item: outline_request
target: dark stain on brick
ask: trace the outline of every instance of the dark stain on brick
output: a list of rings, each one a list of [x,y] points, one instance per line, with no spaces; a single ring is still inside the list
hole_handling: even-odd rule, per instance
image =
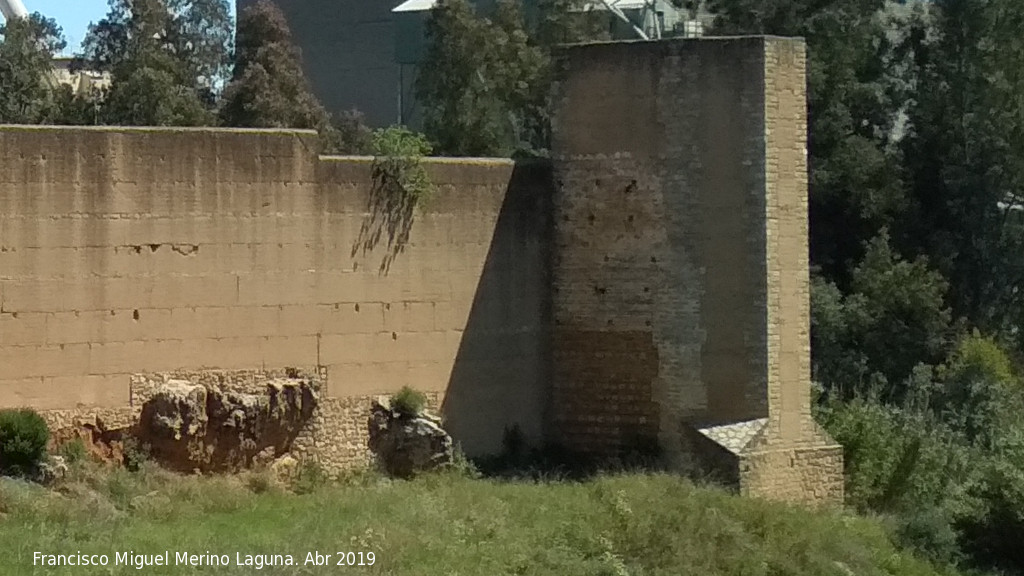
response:
[[[556,328],[553,350],[557,375],[554,380],[552,425],[561,443],[570,450],[601,456],[617,456],[632,449],[638,439],[647,442],[657,442],[661,408],[654,398],[654,383],[659,371],[659,354],[651,331],[583,330]]]

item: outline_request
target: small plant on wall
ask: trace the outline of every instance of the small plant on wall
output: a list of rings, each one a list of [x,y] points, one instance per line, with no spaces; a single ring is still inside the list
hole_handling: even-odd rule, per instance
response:
[[[369,215],[364,221],[352,252],[353,257],[359,253],[368,254],[383,244],[384,250],[379,270],[380,274],[387,274],[393,262],[406,246],[413,225],[415,206],[421,206],[433,195],[435,188],[422,162],[423,157],[431,153],[432,148],[424,136],[410,131],[403,127],[392,127],[374,131],[372,147],[374,154],[372,175],[373,183],[368,200],[367,211]]]
[[[375,185],[389,193],[401,195],[403,199],[415,205],[428,199],[434,192],[434,187],[420,159],[432,152],[431,146],[424,136],[399,126],[394,126],[388,128],[375,130],[373,140],[374,163],[373,174]]]
[[[405,386],[390,398],[390,405],[392,410],[400,415],[408,417],[416,417],[421,416],[427,405],[427,398],[425,394],[409,387]]]

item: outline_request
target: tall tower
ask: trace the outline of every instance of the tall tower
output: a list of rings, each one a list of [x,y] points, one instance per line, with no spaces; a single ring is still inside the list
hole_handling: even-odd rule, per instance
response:
[[[810,410],[809,285],[807,199],[805,48],[802,40],[754,37],[586,45],[564,49],[555,101],[553,148],[557,187],[555,202],[553,436],[569,448],[602,456],[657,445],[667,463],[679,469],[695,462],[718,471],[745,492],[779,498],[834,501],[842,497],[842,450],[815,425]]]

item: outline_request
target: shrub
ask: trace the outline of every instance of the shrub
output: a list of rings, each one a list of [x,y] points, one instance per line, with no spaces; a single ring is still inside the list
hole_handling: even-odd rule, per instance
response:
[[[49,433],[47,424],[39,414],[29,409],[0,411],[0,473],[16,475],[26,474],[37,468],[45,456]]]
[[[1024,538],[1024,468],[1020,467],[1024,459],[1024,432],[1018,429],[1008,431],[998,450],[988,453],[987,459],[978,466],[982,471],[981,481],[972,486],[971,494],[980,500],[979,505],[971,508],[958,523],[963,534],[964,548],[975,564],[982,568],[999,570],[1010,574],[1019,573],[1019,567],[1024,565],[1024,549],[1019,545]]]
[[[246,478],[246,485],[254,494],[261,494],[269,492],[274,489],[275,482],[272,474],[267,470],[261,470],[249,474]]]
[[[370,154],[373,150],[373,132],[365,123],[364,115],[357,110],[353,109],[341,113],[331,121],[337,133],[339,142],[336,152],[344,154]]]
[[[957,498],[962,487],[970,485],[977,476],[977,454],[961,438],[927,415],[882,404],[869,399],[857,398],[848,402],[832,401],[821,408],[817,415],[835,440],[844,446],[847,495],[847,502],[860,511],[875,510],[884,512],[933,506],[944,506],[948,500]]]
[[[141,470],[150,459],[149,446],[141,443],[134,437],[129,436],[124,438],[123,443],[123,462],[126,469],[132,472],[137,472]]]
[[[375,157],[373,171],[375,181],[382,187],[402,196],[413,204],[429,199],[435,189],[425,169],[421,163],[421,157],[431,154],[432,148],[424,136],[401,127],[391,127],[375,131],[373,135],[372,149]]]
[[[919,555],[937,564],[944,565],[956,565],[961,561],[963,556],[960,546],[960,535],[955,527],[956,521],[949,506],[943,507],[927,505],[918,509],[911,509],[896,518],[895,534],[897,542],[902,546],[915,551]]]
[[[482,477],[482,473],[476,465],[465,453],[460,446],[457,446],[454,452],[452,461],[449,468],[454,474],[468,478],[472,478],[477,479]]]
[[[327,484],[328,480],[328,476],[322,467],[316,461],[303,461],[299,468],[292,487],[293,491],[297,494],[310,494],[317,491]]]
[[[1016,373],[1008,353],[994,339],[983,337],[976,333],[962,339],[950,360],[946,380],[939,401],[943,417],[970,440],[988,449],[995,449],[1001,441],[1000,437],[1009,431],[1024,426],[1024,420],[1020,416],[1018,408],[1024,400],[1024,387]]]
[[[427,403],[426,395],[407,386],[406,386],[392,396],[390,401],[392,410],[402,415],[414,417],[423,413]]]
[[[88,451],[82,438],[77,438],[72,441],[64,444],[59,448],[58,453],[66,462],[69,465],[77,464],[86,460],[88,456]]]

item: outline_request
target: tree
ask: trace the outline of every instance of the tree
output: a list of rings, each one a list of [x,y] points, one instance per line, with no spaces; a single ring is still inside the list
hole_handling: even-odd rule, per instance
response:
[[[1024,318],[1024,291],[1018,290],[1024,279],[1024,225],[1020,208],[1024,199],[1024,48],[1019,39],[1019,28],[1024,22],[1024,5],[1013,0],[937,0],[926,17],[916,20],[910,53],[913,67],[914,97],[908,111],[910,130],[903,144],[912,212],[901,232],[907,249],[927,254],[950,280],[953,310],[987,333],[1017,333]]]
[[[578,10],[581,0],[541,0],[532,16],[525,14],[519,0],[499,0],[490,19],[479,16],[467,0],[441,0],[432,12],[427,24],[428,50],[417,81],[417,94],[423,104],[425,130],[439,152],[446,155],[499,156],[518,153],[544,154],[550,146],[550,91],[553,78],[552,52],[557,44],[603,38],[608,24],[601,25],[603,12]]]
[[[77,93],[68,85],[62,85],[57,87],[54,93],[55,113],[47,120],[57,125],[99,125],[103,120],[102,116],[103,92],[99,90],[94,89],[87,93]]]
[[[817,277],[812,284],[812,344],[815,378],[831,389],[841,388],[844,395],[873,392],[888,401],[902,402],[908,398],[920,365],[933,366],[940,364],[949,352],[954,334],[950,314],[944,299],[947,285],[940,273],[930,269],[924,257],[908,263],[893,251],[887,230],[866,244],[864,259],[853,269],[851,281],[851,293],[845,295],[832,283]]]
[[[543,153],[550,147],[549,95],[552,79],[551,60],[550,53],[530,38],[520,0],[502,0],[498,4],[491,27],[493,31],[491,37],[495,45],[493,57],[487,68],[487,73],[492,77],[496,92],[502,94],[510,125],[510,145],[513,152]]]
[[[355,109],[340,113],[337,117],[332,118],[332,124],[337,134],[337,145],[334,151],[346,154],[360,154],[365,155],[371,153],[374,148],[374,133],[365,123],[363,114]]]
[[[1024,403],[1024,386],[1008,354],[995,339],[983,337],[976,332],[961,339],[949,360],[945,375],[945,384],[937,408],[949,422],[969,440],[988,450],[996,449],[1001,443],[1006,434],[1014,430],[1024,431],[1024,421],[1018,408]]]
[[[55,112],[55,102],[50,86],[53,70],[51,62],[54,55],[64,49],[65,45],[60,27],[53,20],[36,13],[25,19],[14,19],[0,26],[0,94],[0,123],[19,123],[32,124],[47,121]]]
[[[513,136],[508,116],[509,108],[497,86],[496,76],[502,73],[496,58],[497,43],[493,40],[491,23],[477,17],[468,0],[440,0],[431,13],[427,23],[428,50],[417,79],[416,92],[422,103],[425,132],[442,155],[487,156],[507,154],[511,152]]]
[[[885,0],[712,0],[708,6],[716,16],[713,34],[768,34],[805,37],[808,45],[810,205],[811,215],[811,258],[827,279],[836,282],[844,292],[848,287],[852,265],[860,259],[866,242],[876,235],[883,226],[892,225],[903,214],[904,204],[898,159],[889,153],[904,94],[895,93],[900,80],[892,63],[895,58],[893,28]]]
[[[111,85],[103,105],[103,118],[106,123],[137,125],[203,125],[213,123],[212,109],[218,85],[226,72],[229,61],[231,28],[228,5],[225,0],[110,0],[110,9],[105,19],[91,26],[83,44],[86,64],[93,70],[109,72],[112,76]]]
[[[104,19],[92,26],[83,44],[86,58],[92,69],[113,72],[122,64],[139,57],[140,49],[145,48],[145,52],[158,50],[172,55],[181,68],[180,73],[190,86],[198,90],[213,90],[227,78],[231,63],[231,43],[233,35],[233,25],[230,13],[230,6],[226,0],[109,0],[110,10]]]
[[[361,116],[356,112],[346,114],[335,128],[329,114],[313,94],[301,66],[301,53],[294,43],[286,19],[279,9],[269,0],[263,0],[244,10],[239,19],[237,47],[233,79],[226,89],[219,113],[221,121],[224,125],[244,127],[270,127],[316,129],[321,135],[323,152],[367,153],[369,144],[369,133],[362,124]]]
[[[232,47],[235,31],[231,15],[231,7],[226,0],[167,0],[168,9],[174,16],[174,26],[170,29],[178,36],[172,40],[177,54],[185,55],[190,77],[195,78],[197,87],[205,90],[212,96],[230,77],[232,61],[231,57]]]
[[[169,64],[159,62],[115,75],[102,106],[101,117],[105,124],[145,126],[206,126],[214,124],[213,117],[195,92],[181,83]]]

